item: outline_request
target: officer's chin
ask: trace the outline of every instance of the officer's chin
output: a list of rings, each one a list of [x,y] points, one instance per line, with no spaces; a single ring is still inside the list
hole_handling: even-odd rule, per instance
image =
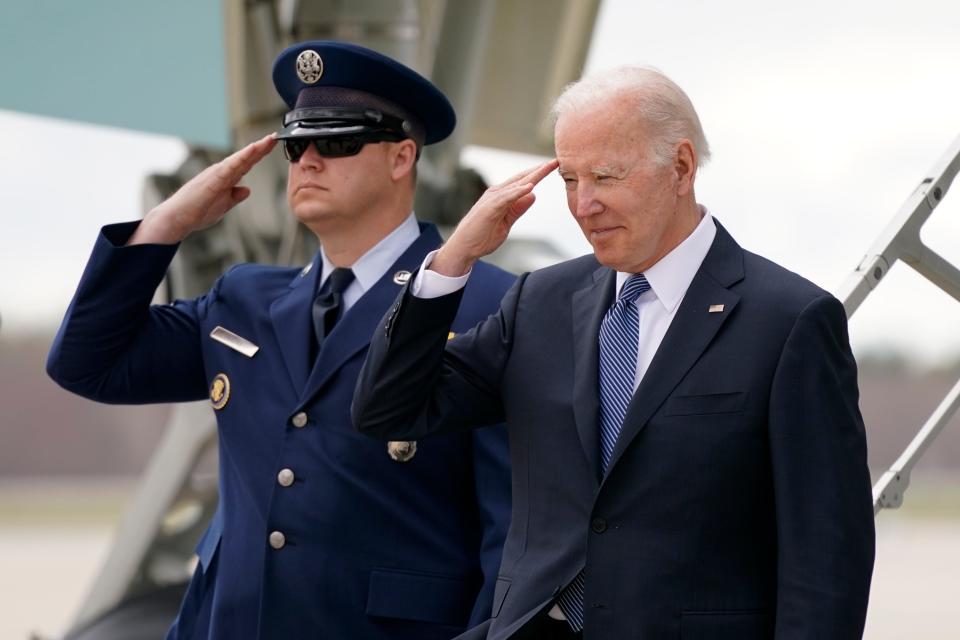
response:
[[[333,228],[337,223],[337,217],[334,212],[314,201],[305,201],[297,202],[295,198],[291,205],[291,209],[296,219],[316,234],[320,234],[326,230]]]

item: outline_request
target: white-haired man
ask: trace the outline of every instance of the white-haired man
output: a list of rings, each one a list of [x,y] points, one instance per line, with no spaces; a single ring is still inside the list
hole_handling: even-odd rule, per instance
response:
[[[697,169],[709,153],[696,112],[684,92],[659,72],[627,67],[585,79],[569,88],[556,102],[556,158],[486,192],[445,245],[428,259],[375,338],[354,401],[354,422],[360,430],[379,438],[417,438],[467,425],[482,426],[506,420],[510,432],[514,491],[513,520],[504,551],[491,622],[468,633],[471,638],[707,639],[856,638],[862,635],[874,554],[874,534],[864,432],[843,307],[834,297],[798,276],[740,247],[693,195]],[[447,326],[459,304],[459,290],[477,259],[498,247],[533,200],[532,188],[556,166],[564,181],[570,210],[594,249],[592,254],[526,275],[506,294],[498,314],[445,345]]]

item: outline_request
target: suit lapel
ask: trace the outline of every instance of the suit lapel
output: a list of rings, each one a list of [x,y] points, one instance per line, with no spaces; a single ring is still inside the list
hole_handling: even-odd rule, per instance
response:
[[[572,309],[574,356],[573,406],[577,430],[591,469],[596,473],[598,480],[600,467],[599,452],[598,338],[601,321],[612,301],[616,274],[610,269],[602,267],[595,270],[592,277],[592,284],[575,292],[572,297]]]
[[[441,238],[434,225],[421,225],[421,235],[385,273],[376,284],[361,297],[337,323],[333,330],[325,340],[301,396],[301,404],[309,401],[342,365],[359,351],[368,346],[371,338],[382,318],[399,293],[402,285],[394,282],[394,274],[399,270],[416,272],[427,253],[441,245]]]
[[[677,312],[627,410],[622,429],[613,451],[607,475],[639,432],[695,363],[733,312],[740,299],[739,295],[726,288],[743,278],[742,251],[717,221],[717,233],[712,246],[686,293]],[[723,311],[711,313],[708,309],[713,305],[723,305]]]
[[[290,284],[290,291],[278,298],[270,305],[270,316],[273,329],[288,373],[295,389],[300,390],[306,382],[310,369],[309,359],[311,342],[314,338],[310,308],[317,289],[322,267],[320,253],[317,252],[309,268],[297,275]]]

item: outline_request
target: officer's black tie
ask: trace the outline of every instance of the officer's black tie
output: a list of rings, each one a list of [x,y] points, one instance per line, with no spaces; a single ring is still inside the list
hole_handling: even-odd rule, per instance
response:
[[[318,354],[325,338],[331,332],[342,312],[342,294],[354,279],[354,273],[349,268],[335,268],[320,289],[312,305],[312,314],[317,346],[316,354]]]

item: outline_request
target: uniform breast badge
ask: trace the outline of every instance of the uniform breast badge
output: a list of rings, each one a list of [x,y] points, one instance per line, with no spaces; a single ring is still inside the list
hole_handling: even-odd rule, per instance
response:
[[[210,387],[210,398],[212,406],[216,410],[220,410],[224,408],[229,400],[231,391],[229,379],[225,373],[218,373],[214,378]]]
[[[387,450],[389,455],[394,461],[401,462],[406,462],[413,458],[417,450],[417,441],[390,441],[387,445]]]

